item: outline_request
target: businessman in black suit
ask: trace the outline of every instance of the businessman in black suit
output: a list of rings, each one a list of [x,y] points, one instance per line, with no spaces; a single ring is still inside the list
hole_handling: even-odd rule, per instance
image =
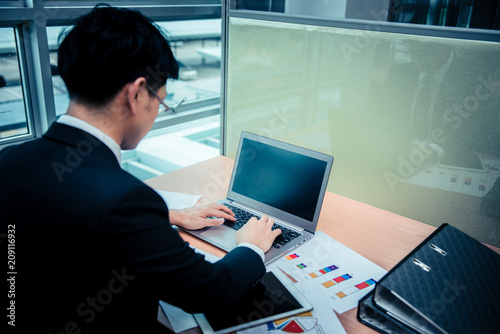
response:
[[[0,151],[0,197],[2,234],[9,236],[2,240],[2,255],[13,254],[16,262],[10,262],[7,278],[10,287],[7,305],[9,327],[24,333],[153,333],[164,329],[156,322],[158,303],[160,299],[191,312],[202,312],[212,309],[229,310],[264,273],[263,255],[280,231],[271,231],[272,218],[253,219],[236,235],[239,246],[215,264],[207,262],[181,239],[172,224],[194,229],[222,223],[224,219],[234,220],[231,210],[217,204],[180,211],[169,210],[160,196],[152,189],[120,168],[120,150],[133,149],[151,128],[166,92],[166,80],[178,77],[178,66],[164,35],[139,12],[100,6],[82,17],[64,39],[58,51],[58,70],[66,84],[70,97],[67,113],[59,118],[41,138]],[[207,219],[215,216],[221,219]]]

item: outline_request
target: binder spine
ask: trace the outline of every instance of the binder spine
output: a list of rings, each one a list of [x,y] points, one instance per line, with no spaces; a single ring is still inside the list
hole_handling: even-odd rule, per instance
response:
[[[379,309],[373,304],[373,291],[359,301],[358,305],[357,316],[358,321],[367,326],[383,334],[418,334],[418,333],[405,325],[396,321]]]

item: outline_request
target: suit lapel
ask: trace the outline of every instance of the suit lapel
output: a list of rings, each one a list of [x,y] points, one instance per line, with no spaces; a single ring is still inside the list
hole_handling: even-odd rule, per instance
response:
[[[119,167],[119,164],[113,152],[101,141],[94,136],[80,129],[60,123],[54,122],[43,136],[44,138],[58,142],[64,145],[68,145],[77,151],[82,156],[86,156],[92,154],[92,153],[101,155],[105,158],[114,161]]]

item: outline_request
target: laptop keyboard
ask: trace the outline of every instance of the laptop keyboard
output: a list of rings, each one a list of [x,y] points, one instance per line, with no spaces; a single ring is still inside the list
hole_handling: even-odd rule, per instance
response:
[[[236,221],[225,220],[224,224],[236,230],[239,230],[251,218],[256,216],[259,220],[261,216],[249,212],[229,204],[225,204],[235,215]],[[272,228],[272,230],[279,228],[283,232],[273,241],[273,247],[279,248],[287,243],[301,235],[297,232],[283,226],[275,223]]]

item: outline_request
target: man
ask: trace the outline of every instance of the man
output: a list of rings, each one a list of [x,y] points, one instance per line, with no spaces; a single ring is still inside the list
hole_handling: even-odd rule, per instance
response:
[[[229,209],[217,204],[180,211],[168,210],[161,197],[153,190],[120,168],[120,149],[133,149],[151,128],[166,95],[166,79],[177,79],[178,67],[168,43],[156,27],[140,13],[124,9],[101,7],[82,17],[64,39],[58,51],[58,69],[69,90],[70,102],[67,112],[39,139],[0,151],[0,194],[2,231],[16,242],[8,247],[16,257],[8,277],[13,296],[9,295],[8,308],[15,328],[25,333],[151,333],[164,329],[156,322],[158,303],[160,299],[191,312],[230,308],[264,273],[263,255],[280,231],[271,231],[272,218],[253,219],[236,235],[239,246],[215,264],[208,263],[182,240],[170,224],[195,229],[222,223],[224,219],[235,220]],[[4,247],[2,254],[7,258],[8,249]]]

